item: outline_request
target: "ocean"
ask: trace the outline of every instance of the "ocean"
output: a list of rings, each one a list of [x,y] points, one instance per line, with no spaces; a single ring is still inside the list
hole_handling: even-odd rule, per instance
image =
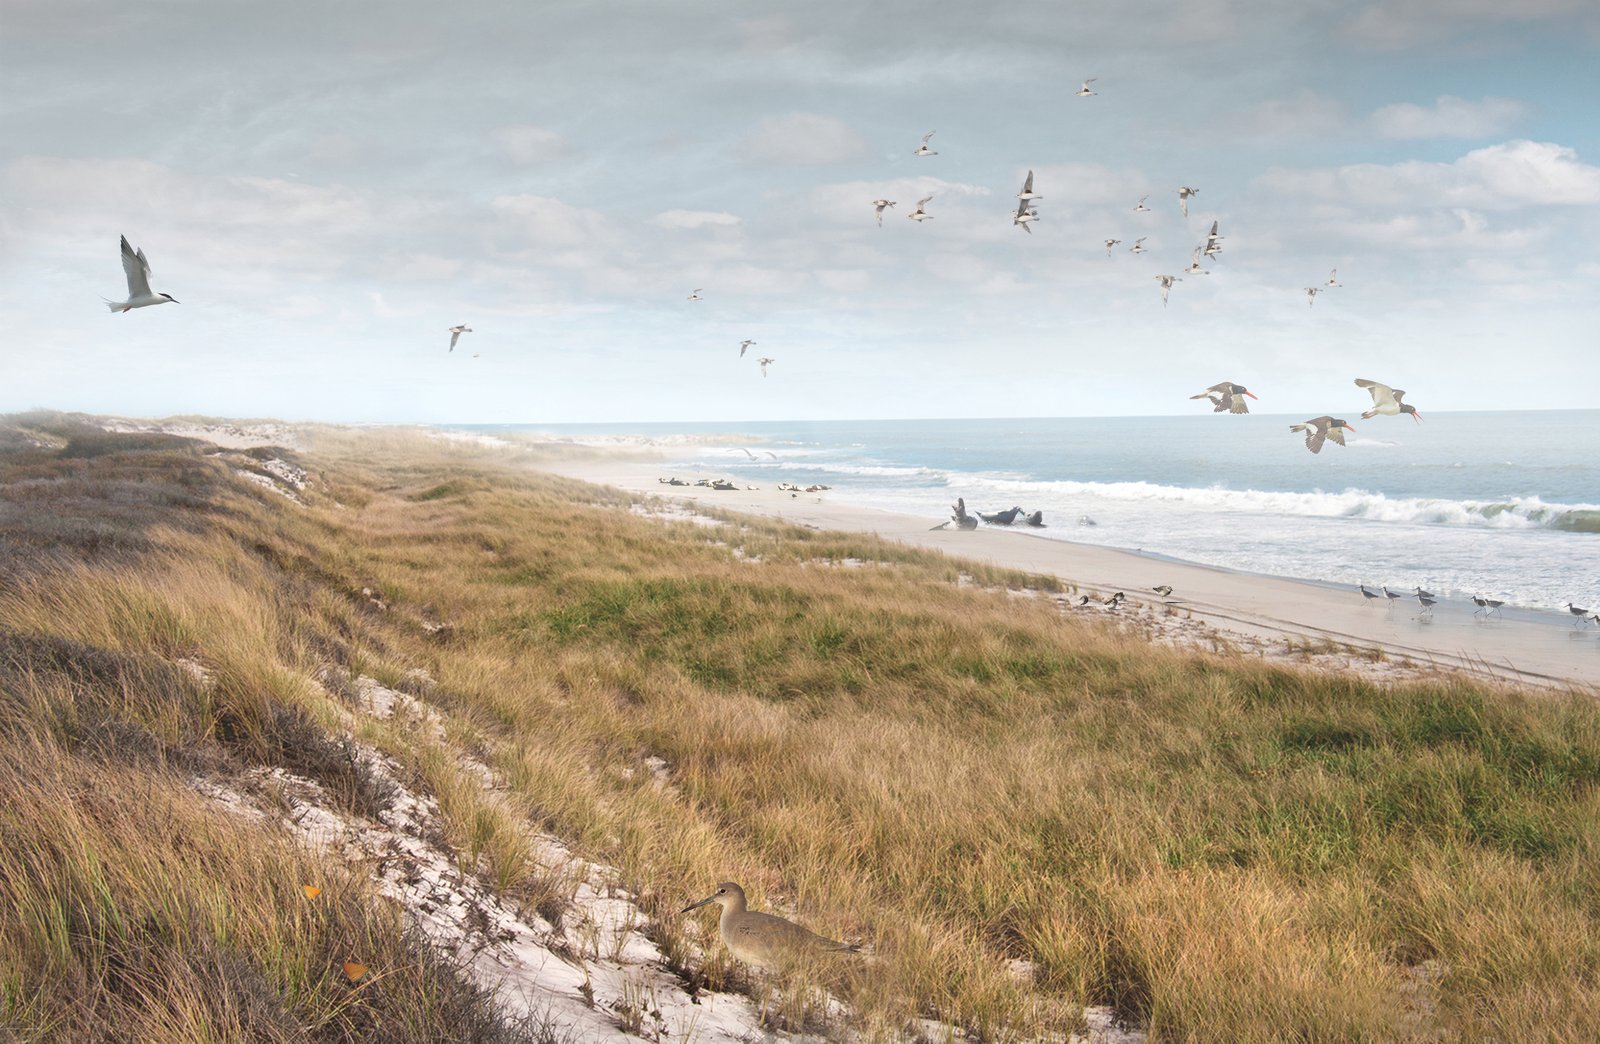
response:
[[[941,519],[959,495],[971,509],[992,512],[1016,506],[1044,512],[1047,537],[1132,549],[1230,569],[1338,584],[1387,585],[1408,595],[1417,585],[1448,598],[1493,597],[1524,608],[1562,610],[1567,602],[1600,609],[1600,410],[1427,413],[1421,425],[1406,417],[1352,418],[1357,428],[1343,448],[1330,443],[1316,456],[1287,427],[1300,416],[1254,414],[1124,418],[704,423],[694,424],[458,426],[480,432],[542,431],[566,437],[631,435],[650,440],[666,456],[661,474],[692,478],[723,474],[743,484],[828,484],[836,501]]]

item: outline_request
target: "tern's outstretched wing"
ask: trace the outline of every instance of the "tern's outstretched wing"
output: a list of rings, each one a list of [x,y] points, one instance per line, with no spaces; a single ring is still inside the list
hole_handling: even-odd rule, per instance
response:
[[[122,262],[126,276],[130,300],[141,297],[148,297],[152,296],[148,280],[150,268],[142,250],[135,252],[124,235],[120,241]]]

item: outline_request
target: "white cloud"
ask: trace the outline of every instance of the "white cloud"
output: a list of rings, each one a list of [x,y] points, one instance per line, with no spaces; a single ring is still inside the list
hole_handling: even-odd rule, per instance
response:
[[[1438,0],[1379,0],[1365,7],[1346,27],[1350,35],[1360,41],[1381,50],[1397,50],[1428,41],[1436,41],[1474,24],[1547,21],[1574,15],[1593,17],[1592,0]]]
[[[650,223],[660,228],[678,230],[689,230],[707,227],[733,227],[739,225],[741,220],[738,216],[724,212],[700,211],[673,209],[658,214],[650,219]]]
[[[743,150],[747,159],[757,163],[788,166],[812,166],[836,163],[864,156],[867,152],[867,144],[859,134],[838,118],[811,113],[792,113],[787,115],[763,119],[744,141]]]
[[[1600,203],[1600,168],[1582,162],[1574,149],[1556,144],[1517,140],[1475,150],[1452,163],[1409,161],[1390,165],[1364,164],[1318,169],[1271,168],[1256,180],[1256,186],[1287,195],[1339,204],[1390,207],[1471,207],[1489,209],[1512,209],[1526,206]]]
[[[1526,106],[1516,100],[1491,97],[1475,102],[1444,94],[1431,107],[1402,102],[1375,110],[1369,121],[1373,131],[1380,137],[1390,139],[1448,138],[1477,138],[1494,136],[1508,131],[1526,114]]]
[[[492,136],[514,165],[521,166],[532,166],[546,163],[564,156],[568,151],[567,141],[558,133],[541,127],[525,124],[514,124],[500,127],[494,131]]]

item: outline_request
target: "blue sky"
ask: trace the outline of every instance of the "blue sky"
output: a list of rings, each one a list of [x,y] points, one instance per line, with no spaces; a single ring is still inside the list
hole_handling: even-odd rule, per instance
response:
[[[1600,5],[1591,0],[1380,0],[1364,3],[1197,0],[1187,3],[784,3],[256,4],[159,0],[138,5],[11,0],[0,15],[0,307],[7,319],[0,410],[46,407],[142,415],[183,412],[361,421],[545,422],[1173,413],[1195,408],[1186,395],[1224,378],[1249,384],[1267,412],[1358,411],[1357,375],[1400,385],[1423,410],[1600,406],[1600,119]],[[155,285],[184,303],[111,316],[99,299],[122,297],[119,233],[150,255]],[[1208,275],[1185,275],[1163,309],[1155,275],[1180,273],[1214,218],[1227,238]],[[1029,168],[1044,199],[1031,237],[1010,225],[1015,193]],[[1342,284],[1307,306],[1304,291],[1337,267]],[[451,355],[445,328],[463,321],[475,329]],[[1185,221],[1174,191],[1184,183],[1201,189]],[[899,201],[878,228],[869,202],[880,195]],[[929,193],[931,222],[904,218]],[[910,155],[928,129],[938,157]],[[1094,75],[1097,97],[1073,96]],[[776,358],[764,380],[754,358]]]

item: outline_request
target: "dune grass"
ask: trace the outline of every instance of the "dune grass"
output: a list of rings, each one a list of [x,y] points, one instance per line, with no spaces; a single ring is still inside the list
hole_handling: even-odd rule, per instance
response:
[[[1393,686],[1154,646],[1024,593],[1061,586],[886,543],[742,518],[711,527],[636,517],[629,496],[534,472],[528,452],[441,443],[413,433],[318,431],[297,459],[321,477],[300,506],[238,480],[229,459],[189,440],[96,434],[63,417],[32,416],[0,434],[0,943],[0,1020],[27,1039],[116,1037],[122,1025],[193,1038],[306,1027],[318,1038],[453,1038],[537,1033],[505,1025],[358,881],[207,805],[183,779],[278,764],[317,779],[354,811],[382,806],[335,734],[334,696],[314,678],[365,673],[393,685],[419,667],[433,680],[424,696],[449,719],[446,749],[390,733],[382,741],[440,800],[452,844],[506,896],[558,914],[562,890],[526,857],[532,833],[549,830],[624,872],[667,955],[692,979],[772,989],[731,964],[702,919],[675,911],[726,879],[826,935],[865,941],[875,953],[830,982],[868,1034],[891,1035],[913,1016],[938,1016],[990,1039],[1064,1033],[1082,1003],[1107,1003],[1160,1040],[1600,1039],[1600,714],[1590,694],[1521,693],[1444,676]],[[383,988],[352,990],[328,970],[355,951],[385,953]],[[508,783],[494,804],[461,777],[450,749],[479,753]],[[825,1022],[817,992],[791,985],[770,1008],[777,1023]],[[299,883],[326,879],[333,901],[308,910]],[[214,683],[199,687],[179,661],[201,664]]]

